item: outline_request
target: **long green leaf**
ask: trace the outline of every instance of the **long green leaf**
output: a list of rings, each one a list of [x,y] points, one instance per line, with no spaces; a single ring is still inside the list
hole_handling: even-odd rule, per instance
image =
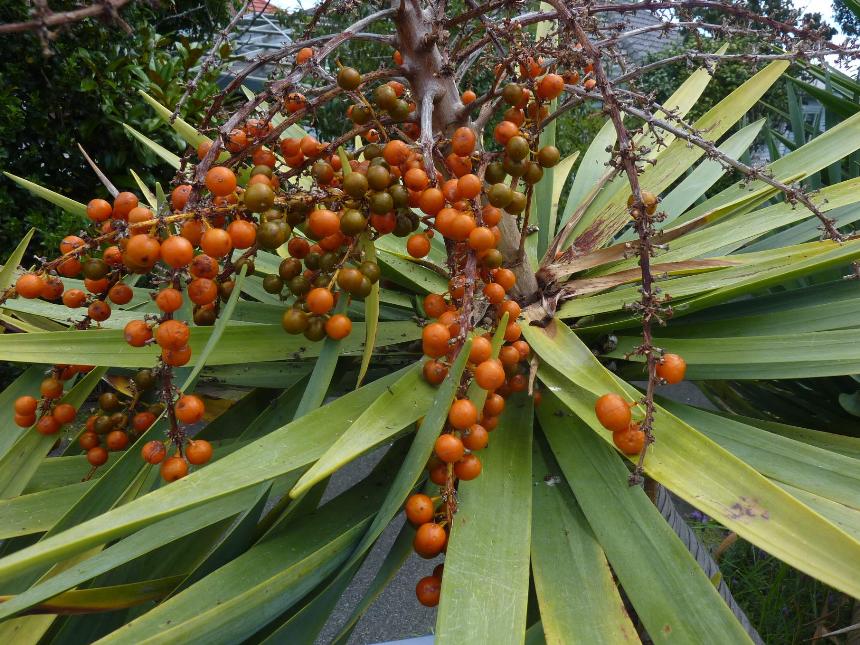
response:
[[[172,111],[161,104],[147,93],[139,90],[140,96],[149,104],[163,121],[168,124],[190,145],[195,148],[204,142],[211,142],[211,139],[198,132],[196,128],[188,123],[179,116],[171,123]]]
[[[705,338],[663,338],[660,342],[664,350],[683,356],[688,365],[687,377],[692,380],[717,379],[778,379],[860,374],[860,344],[860,328],[807,333],[711,339]],[[641,339],[634,337],[620,337],[618,347],[606,356],[622,359],[632,348],[641,343]],[[640,357],[630,355],[629,360],[640,362]]]
[[[291,497],[296,498],[349,462],[353,459],[399,434],[405,428],[424,415],[436,392],[422,377],[420,364],[414,364],[401,373],[400,378],[366,409],[303,476],[290,493]]]
[[[698,132],[703,132],[710,141],[717,141],[767,90],[778,78],[788,66],[786,61],[774,61],[731,93],[699,119],[693,126]],[[626,203],[630,188],[619,182],[615,191],[595,213],[593,218],[583,218],[574,229],[572,237],[581,240],[576,244],[584,250],[592,250],[601,246],[613,237],[629,220]],[[657,155],[657,163],[647,168],[639,179],[643,189],[659,194],[676,180],[699,159],[703,156],[704,151],[696,147],[690,147],[686,141],[677,139]]]
[[[4,171],[4,175],[34,195],[43,199],[59,207],[63,210],[67,212],[82,218],[86,218],[86,205],[52,191],[28,180]]]
[[[85,589],[66,592],[47,600],[33,608],[27,613],[68,614],[82,614],[118,610],[161,599],[177,584],[181,576],[172,577],[101,588]],[[0,595],[0,601],[10,599]]]
[[[136,530],[185,510],[270,480],[306,465],[317,459],[381,393],[402,375],[402,371],[390,375],[356,390],[211,464],[174,483],[118,507],[0,560],[0,578],[34,570]],[[6,608],[0,606],[0,614]]]
[[[554,459],[542,441],[535,441],[533,448],[533,500],[531,553],[532,571],[546,643],[553,645],[575,642],[599,644],[640,643],[635,627],[628,616],[602,549]]]
[[[558,398],[548,393],[538,411],[542,427],[565,476],[623,588],[654,643],[742,643],[751,641],[702,569],[641,488],[628,486],[628,470],[612,449],[598,439],[593,431],[569,412]]]
[[[839,454],[771,433],[729,417],[721,416],[691,406],[669,401],[660,401],[668,410],[771,479],[860,510],[860,496],[856,495],[860,487],[860,460]]]
[[[150,552],[157,548],[242,511],[254,502],[258,493],[252,488],[227,495],[184,513],[172,515],[118,542],[90,557],[73,563],[51,577],[47,577],[7,602],[0,605],[0,617],[6,618],[57,595],[133,559]],[[46,540],[29,549],[34,549],[50,541]]]
[[[654,424],[655,445],[648,453],[644,465],[647,473],[672,491],[743,537],[791,565],[849,594],[860,594],[860,578],[845,569],[845,562],[860,561],[860,543],[768,481],[765,477],[665,410],[658,408]],[[593,406],[598,396],[611,391],[623,391],[633,400],[639,397],[638,392],[605,369],[586,346],[564,325],[554,321],[545,329],[523,326],[524,336],[543,362],[538,373],[554,393],[608,444],[612,439],[596,419]],[[709,454],[708,468],[701,468],[699,456]]]
[[[372,285],[370,294],[365,297],[365,346],[357,379],[356,387],[360,386],[367,372],[374,350],[379,321],[380,305],[380,286],[378,281]],[[361,245],[367,261],[376,261],[376,253],[374,244],[367,234],[361,234]]]
[[[127,124],[123,124],[124,128],[135,138],[153,151],[159,157],[175,169],[178,170],[180,166],[180,158],[175,154],[171,152],[159,144]]]
[[[126,343],[120,330],[76,330],[67,332],[37,333],[25,334],[13,339],[10,334],[0,335],[0,361],[52,363],[60,352],[68,363],[100,365],[119,367],[153,367],[160,350],[156,347],[133,348]],[[303,337],[287,335],[280,325],[244,325],[226,327],[220,341],[209,356],[208,365],[231,365],[282,360],[300,360],[319,356],[324,343],[312,343]],[[377,346],[387,346],[420,338],[420,328],[413,322],[385,322],[378,325]],[[342,355],[359,355],[363,349],[364,323],[355,323],[351,335],[342,341]],[[200,352],[213,333],[211,327],[195,327],[191,329],[190,343],[193,353]]]
[[[103,639],[98,643],[158,643],[167,639],[178,642],[201,639],[208,643],[234,643],[244,640],[293,604],[342,564],[374,513],[382,492],[377,485],[355,487],[306,517],[302,523],[289,526],[281,533],[261,542],[245,553],[142,616]]]

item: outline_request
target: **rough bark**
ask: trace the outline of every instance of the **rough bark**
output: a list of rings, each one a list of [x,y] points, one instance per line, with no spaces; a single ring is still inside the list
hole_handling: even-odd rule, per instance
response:
[[[431,155],[432,148],[430,141],[438,141],[447,137],[457,128],[468,124],[468,113],[460,99],[460,93],[455,80],[455,67],[444,57],[439,45],[440,40],[446,37],[442,21],[435,19],[431,10],[425,9],[415,0],[393,0],[392,6],[397,12],[394,19],[398,37],[398,48],[403,58],[402,73],[409,81],[414,97],[432,97],[432,116],[428,119],[422,104],[422,145],[425,158]],[[500,226],[503,241],[499,247],[507,266],[517,275],[517,286],[512,296],[526,303],[538,300],[538,285],[533,272],[526,259],[519,257],[520,233],[514,217],[505,213]],[[428,120],[432,123],[432,132],[425,132],[425,125]],[[432,159],[427,158],[428,167]]]

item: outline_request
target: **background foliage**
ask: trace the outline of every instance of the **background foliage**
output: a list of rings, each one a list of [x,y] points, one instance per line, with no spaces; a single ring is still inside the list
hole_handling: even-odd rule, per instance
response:
[[[123,9],[122,16],[135,32],[131,36],[120,28],[91,19],[68,26],[53,43],[54,56],[43,58],[38,38],[32,33],[11,34],[0,39],[0,169],[50,187],[59,193],[83,202],[105,194],[77,148],[79,142],[119,188],[137,188],[128,170],[135,169],[151,186],[157,166],[155,154],[132,139],[122,126],[123,121],[174,150],[179,140],[170,132],[159,128],[150,108],[139,99],[138,90],[145,90],[171,108],[183,93],[184,85],[217,29],[229,20],[229,0],[175,0],[157,3],[133,2]],[[0,259],[4,259],[30,226],[38,229],[31,252],[52,253],[58,240],[78,223],[59,209],[30,199],[5,178],[0,178],[0,212],[11,214],[0,220]],[[215,87],[216,69],[204,80],[182,112],[192,118],[200,114]],[[28,19],[28,1],[11,0],[0,3],[0,23]],[[73,0],[50,3],[54,12],[76,7]]]

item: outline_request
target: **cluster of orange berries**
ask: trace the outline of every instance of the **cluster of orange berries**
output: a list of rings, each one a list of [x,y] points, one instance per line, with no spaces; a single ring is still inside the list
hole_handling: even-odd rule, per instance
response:
[[[517,319],[520,314],[520,304],[507,297],[507,292],[515,286],[515,274],[507,268],[484,268],[480,271],[484,285],[482,297],[491,305],[492,315],[498,326],[506,313],[508,321],[503,332],[504,343],[499,350],[498,358],[492,358],[492,334],[488,332],[473,339],[467,362],[465,382],[474,381],[487,394],[481,411],[469,398],[459,396],[452,402],[445,427],[435,443],[433,456],[427,466],[430,480],[450,493],[456,482],[473,480],[481,473],[482,465],[477,453],[488,445],[490,433],[498,426],[498,418],[505,408],[505,400],[512,393],[528,389],[527,362],[532,350],[523,339]],[[465,285],[452,282],[448,294],[450,302],[441,294],[430,294],[424,298],[424,309],[428,316],[437,319],[425,326],[422,335],[423,352],[428,358],[423,367],[424,379],[436,386],[447,377],[450,363],[458,349],[461,335],[461,308],[465,294]],[[444,518],[447,508],[424,494],[414,494],[407,500],[405,508],[407,518],[418,528],[413,543],[414,550],[422,557],[433,558],[445,550],[450,523]],[[422,605],[435,606],[438,602],[443,568],[437,567],[432,575],[421,579],[416,588],[416,594]],[[535,402],[539,404],[539,393],[535,391]]]
[[[58,433],[62,427],[74,421],[78,410],[70,404],[58,402],[65,390],[64,382],[69,380],[79,373],[89,372],[93,367],[78,365],[55,365],[50,375],[40,383],[40,400],[30,395],[25,395],[17,398],[14,403],[14,421],[17,426],[24,428],[29,428],[35,425],[36,431],[43,435],[53,435]]]
[[[613,433],[613,442],[620,451],[628,455],[635,455],[640,453],[644,446],[646,438],[638,423],[632,420],[631,408],[637,406],[636,402],[629,402],[617,393],[607,393],[598,398],[595,404],[595,412],[598,420],[605,428]],[[686,372],[686,363],[683,358],[675,354],[665,353],[657,365],[657,374],[660,379],[668,384],[677,384],[683,380]]]
[[[167,457],[167,447],[163,441],[153,440],[146,443],[141,450],[141,457],[149,464],[160,464],[160,473],[165,482],[173,482],[188,474],[189,465],[203,465],[211,459],[213,452],[213,447],[208,441],[200,439],[189,439],[181,451],[178,446],[175,454]],[[185,394],[179,397],[173,407],[174,417],[181,423],[191,425],[198,423],[202,420],[205,410],[205,405],[199,397]]]

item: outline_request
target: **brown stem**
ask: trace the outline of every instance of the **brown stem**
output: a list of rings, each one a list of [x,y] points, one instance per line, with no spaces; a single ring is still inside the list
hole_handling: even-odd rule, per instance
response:
[[[34,20],[12,23],[0,24],[0,34],[16,33],[60,26],[105,14],[112,17],[118,17],[115,12],[132,0],[101,0],[88,6],[71,11],[54,13],[47,10],[44,16]],[[129,30],[128,26],[120,18],[119,22]]]
[[[650,263],[652,250],[651,235],[653,231],[652,221],[647,213],[642,199],[635,145],[624,123],[618,99],[603,67],[601,52],[596,49],[583,28],[573,16],[562,0],[547,0],[557,11],[565,24],[575,35],[585,54],[592,62],[595,82],[604,101],[604,106],[616,131],[619,161],[628,179],[633,197],[631,213],[635,214],[634,223],[639,240],[638,254],[641,274],[642,343],[636,351],[646,356],[648,379],[644,404],[645,416],[640,427],[647,437],[639,457],[639,461],[630,479],[632,485],[641,482],[644,459],[649,445],[653,440],[652,428],[654,413],[654,390],[658,381],[656,371],[658,357],[653,345],[651,325],[652,318],[659,309],[659,303],[653,285]]]

